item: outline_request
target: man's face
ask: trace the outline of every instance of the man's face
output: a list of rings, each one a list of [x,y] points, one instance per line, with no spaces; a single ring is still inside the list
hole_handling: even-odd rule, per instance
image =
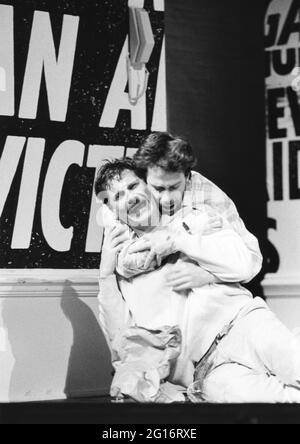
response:
[[[154,213],[157,207],[146,183],[136,175],[133,171],[125,170],[122,174],[120,178],[113,179],[110,183],[107,191],[108,197],[108,206],[114,213],[118,220],[120,220],[133,228],[146,229],[153,225],[153,221],[155,218],[155,214],[159,212]]]
[[[147,177],[147,181],[149,189],[159,204],[162,214],[174,215],[181,207],[186,186],[186,175],[182,172],[168,172],[159,167],[152,167],[148,169]]]

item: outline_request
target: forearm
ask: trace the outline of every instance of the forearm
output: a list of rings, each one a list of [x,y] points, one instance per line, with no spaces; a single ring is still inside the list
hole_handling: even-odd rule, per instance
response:
[[[99,317],[101,326],[107,342],[111,351],[112,351],[112,344],[116,336],[124,329],[132,324],[132,319],[131,315],[119,289],[116,276],[114,274],[106,277],[100,277],[99,282],[100,289],[98,298],[99,306]]]
[[[263,258],[257,238],[248,230],[240,216],[234,203],[226,196],[229,207],[226,212],[226,216],[225,218],[231,227],[243,242],[246,247],[251,255],[252,266],[249,275],[243,282],[250,282],[260,271],[262,267]]]
[[[176,248],[190,258],[195,261],[205,269],[214,275],[215,277],[223,282],[232,282],[230,283],[242,282],[250,280],[260,271],[262,259],[246,246],[242,239],[237,234],[231,230],[223,230],[212,235],[204,236],[187,235],[178,237],[176,241]]]

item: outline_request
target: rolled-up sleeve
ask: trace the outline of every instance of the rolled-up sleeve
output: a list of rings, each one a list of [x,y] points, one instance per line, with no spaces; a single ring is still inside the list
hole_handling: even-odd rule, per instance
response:
[[[177,240],[178,247],[180,251],[196,262],[223,282],[232,283],[242,282],[243,283],[251,281],[260,271],[262,266],[262,257],[257,239],[253,236],[249,234],[247,245],[244,241],[238,234],[231,229],[226,228],[213,234],[204,236],[192,235],[187,235],[179,236]]]
[[[113,342],[118,334],[123,330],[133,325],[132,317],[127,305],[119,289],[117,279],[115,275],[112,275],[103,279],[99,279],[99,284],[100,288],[98,297],[99,309],[99,318],[102,329],[107,342],[112,354],[112,360],[114,361],[115,357],[115,353],[112,347]]]

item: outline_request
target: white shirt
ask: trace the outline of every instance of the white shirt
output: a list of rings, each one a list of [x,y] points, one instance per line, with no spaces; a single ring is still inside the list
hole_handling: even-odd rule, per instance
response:
[[[131,280],[119,280],[120,290],[116,278],[112,277],[105,281],[100,282],[100,292],[99,296],[100,310],[100,321],[109,340],[113,338],[119,326],[133,324],[152,330],[167,326],[179,325],[183,335],[182,352],[174,367],[170,376],[170,382],[187,386],[193,381],[194,363],[198,361],[207,350],[217,335],[237,314],[253,298],[251,294],[237,282],[249,281],[260,271],[262,259],[257,240],[253,235],[246,244],[232,228],[228,227],[216,233],[206,236],[190,235],[185,232],[178,236],[178,247],[183,253],[180,260],[191,258],[220,279],[225,284],[213,284],[192,290],[189,294],[174,292],[166,283],[166,276],[175,264],[169,263],[154,271],[137,277]],[[189,226],[193,228],[193,221],[189,220]],[[113,317],[113,321],[109,318],[110,312]]]

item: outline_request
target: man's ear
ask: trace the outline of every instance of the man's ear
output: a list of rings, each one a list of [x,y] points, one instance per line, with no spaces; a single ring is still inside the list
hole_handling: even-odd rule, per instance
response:
[[[96,197],[96,200],[98,204],[103,204],[108,205],[109,203],[109,197],[108,192],[107,190],[103,190],[98,193]]]
[[[113,212],[110,209],[108,205],[102,202],[102,204],[99,209],[97,213],[96,220],[97,218],[97,224],[102,228],[107,228],[116,225],[117,219]]]

